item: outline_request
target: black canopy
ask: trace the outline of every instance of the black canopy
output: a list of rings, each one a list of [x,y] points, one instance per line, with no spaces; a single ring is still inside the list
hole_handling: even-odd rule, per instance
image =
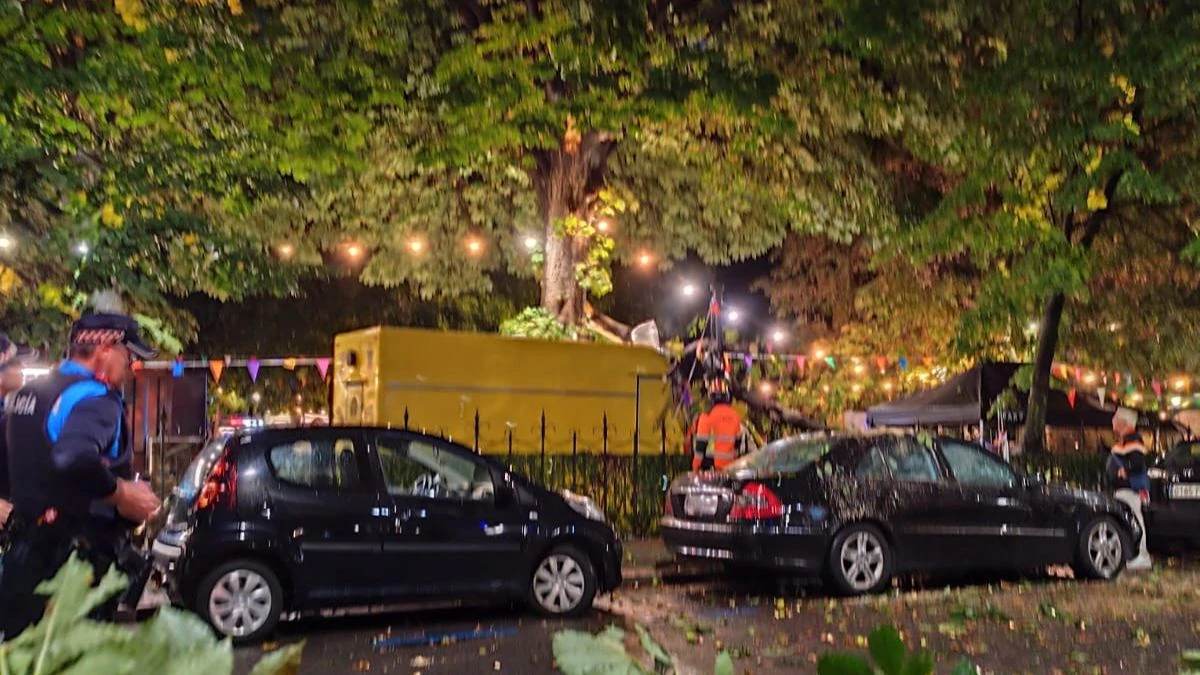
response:
[[[958,375],[936,388],[917,393],[909,397],[869,408],[866,415],[871,426],[969,426],[988,419],[995,400],[1007,387],[1021,364],[1005,363],[989,363],[980,365]],[[1054,427],[1110,428],[1115,407],[1107,407],[1080,392],[1072,406],[1066,393],[1052,389],[1048,394],[1047,425]],[[1028,392],[1017,392],[1017,409],[1001,413],[1005,423],[1018,425],[1024,423]],[[1139,413],[1139,425],[1149,427],[1158,426],[1158,419]]]
[[[995,400],[1004,390],[1020,365],[1004,363],[981,364],[954,377],[939,387],[917,393],[909,397],[868,408],[868,422],[873,426],[919,426],[930,425],[963,426],[978,423],[981,419],[985,419]]]

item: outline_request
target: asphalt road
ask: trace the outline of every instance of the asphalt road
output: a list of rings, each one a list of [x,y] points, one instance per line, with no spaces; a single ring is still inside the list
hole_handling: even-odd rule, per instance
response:
[[[498,672],[527,674],[554,673],[551,641],[556,631],[567,628],[596,632],[611,623],[622,623],[620,618],[598,610],[574,620],[547,620],[519,609],[456,608],[451,610],[426,610],[387,615],[305,619],[283,625],[276,638],[277,643],[236,649],[235,674],[246,674],[266,650],[278,645],[306,640],[301,674],[418,673],[453,673],[457,675]]]

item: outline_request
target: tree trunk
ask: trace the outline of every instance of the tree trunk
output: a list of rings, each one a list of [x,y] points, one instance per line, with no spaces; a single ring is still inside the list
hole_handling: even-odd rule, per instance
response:
[[[1046,453],[1045,436],[1047,407],[1051,370],[1056,350],[1065,302],[1065,295],[1060,292],[1052,295],[1047,303],[1040,326],[1038,342],[1035,355],[1033,377],[1028,398],[1025,425],[1024,451],[1032,453]]]
[[[584,317],[584,294],[575,275],[576,265],[585,259],[588,243],[586,238],[559,234],[557,223],[571,215],[587,220],[591,197],[603,186],[607,157],[616,143],[608,134],[590,131],[573,137],[565,137],[560,148],[537,153],[533,180],[542,219],[544,248],[544,263],[541,282],[543,307],[565,325],[578,324]]]
[[[578,322],[582,306],[582,294],[574,274],[576,246],[574,242],[559,235],[554,224],[569,214],[562,200],[557,198],[543,209],[544,261],[541,284],[542,288],[541,305],[563,323],[569,325]]]

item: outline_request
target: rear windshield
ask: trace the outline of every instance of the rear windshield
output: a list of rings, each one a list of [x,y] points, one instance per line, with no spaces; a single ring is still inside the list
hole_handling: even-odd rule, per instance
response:
[[[792,437],[771,442],[759,450],[746,455],[728,465],[725,470],[730,473],[749,471],[755,474],[795,473],[824,456],[828,451],[833,440],[829,437]]]
[[[219,458],[230,436],[225,434],[213,438],[197,455],[184,473],[179,484],[176,489],[178,495],[183,501],[189,503],[193,500],[216,462]]]

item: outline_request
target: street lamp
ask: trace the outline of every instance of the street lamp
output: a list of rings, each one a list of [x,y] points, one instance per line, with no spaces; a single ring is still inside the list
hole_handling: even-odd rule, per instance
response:
[[[600,219],[596,224],[596,229],[598,232],[605,233],[609,230],[610,226],[609,222],[604,219]]]
[[[474,257],[479,256],[483,250],[483,243],[477,238],[473,237],[467,240],[466,246],[469,254]]]
[[[9,235],[5,234],[0,234],[0,250],[5,250],[9,249],[13,247],[15,243],[13,239]]]
[[[75,249],[79,256],[86,256],[89,252],[89,245],[85,242],[81,241],[76,245]]]
[[[772,331],[771,337],[772,341],[777,344],[782,344],[786,338],[786,333],[782,330],[777,328]]]
[[[414,237],[407,242],[407,247],[412,254],[419,254],[423,252],[425,248],[425,243],[420,239]]]
[[[681,292],[684,296],[689,298],[695,296],[697,292],[697,288],[696,285],[690,282],[685,282],[681,288]]]
[[[727,319],[730,324],[737,324],[740,320],[741,316],[739,311],[735,309],[730,309],[727,313]]]
[[[643,268],[648,268],[654,263],[654,257],[650,253],[643,251],[638,254],[637,259],[638,265]]]
[[[285,259],[289,259],[295,254],[295,249],[293,245],[289,243],[280,244],[277,249],[281,258]]]
[[[524,239],[524,243],[526,250],[533,251],[537,249],[539,242],[537,238],[533,236],[528,236]]]
[[[345,252],[348,257],[353,261],[357,261],[363,256],[364,252],[362,245],[355,242],[351,242],[346,245]]]

